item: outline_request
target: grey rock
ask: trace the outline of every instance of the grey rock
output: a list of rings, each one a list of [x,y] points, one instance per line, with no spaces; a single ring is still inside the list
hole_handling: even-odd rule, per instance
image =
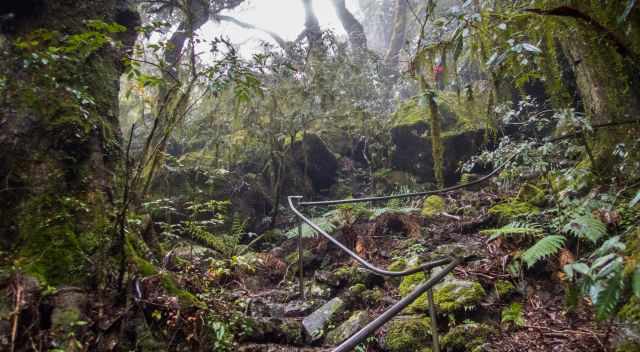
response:
[[[284,317],[297,317],[304,316],[312,312],[315,307],[316,309],[317,303],[315,302],[321,302],[323,301],[306,300],[304,301],[294,301],[287,304],[284,308]]]
[[[330,299],[333,294],[333,288],[325,284],[319,283],[314,282],[309,288],[307,292],[308,297],[314,298],[325,299]]]
[[[302,324],[305,331],[311,341],[318,341],[324,334],[324,330],[330,321],[343,311],[345,304],[341,298],[337,297],[328,302],[308,316],[304,318]]]
[[[325,342],[330,345],[337,345],[348,338],[354,334],[366,325],[370,321],[370,317],[367,311],[357,311],[351,315],[351,317],[335,329],[328,333],[327,337]]]

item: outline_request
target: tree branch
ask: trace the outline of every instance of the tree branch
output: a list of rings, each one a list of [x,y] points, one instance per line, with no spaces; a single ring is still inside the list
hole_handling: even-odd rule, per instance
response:
[[[214,16],[214,20],[220,21],[224,21],[233,23],[241,27],[246,29],[257,30],[265,33],[272,37],[276,41],[278,45],[286,50],[289,45],[287,41],[276,33],[256,26],[246,22],[241,21],[230,16],[220,15],[216,15],[218,16]]]

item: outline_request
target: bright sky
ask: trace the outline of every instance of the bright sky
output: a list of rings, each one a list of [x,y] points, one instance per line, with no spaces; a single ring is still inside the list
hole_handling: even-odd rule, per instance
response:
[[[272,31],[278,34],[286,40],[293,40],[304,30],[304,9],[301,0],[249,0],[244,4],[234,11],[222,13],[258,27]],[[232,42],[241,45],[241,52],[247,55],[257,48],[260,41],[266,41],[276,44],[270,36],[260,31],[244,29],[232,23],[224,22],[218,24],[210,21],[202,27],[201,31],[204,36],[209,38],[221,35],[229,37]],[[334,6],[330,0],[316,0],[312,2],[322,30],[330,29],[339,36],[346,35],[336,15]],[[360,9],[357,0],[346,0],[347,7],[358,19],[360,16]]]

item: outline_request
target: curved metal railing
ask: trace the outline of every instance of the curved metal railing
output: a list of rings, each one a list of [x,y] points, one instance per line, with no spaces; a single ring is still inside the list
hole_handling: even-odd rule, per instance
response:
[[[335,348],[332,352],[346,352],[352,349],[427,291],[428,296],[432,327],[433,347],[433,352],[440,352],[435,308],[432,288],[457,266],[463,263],[479,259],[479,257],[474,255],[463,257],[445,257],[402,271],[390,271],[379,268],[365,260],[325,231],[303,214],[296,206],[309,206],[334,205],[378,201],[440,194],[482,183],[494,176],[516,156],[514,155],[503,164],[488,174],[472,182],[431,191],[416,192],[397,195],[323,201],[301,202],[302,196],[288,196],[289,207],[300,219],[314,230],[347,254],[368,270],[382,276],[400,277],[423,271],[429,273],[430,269],[446,265],[444,268],[414,289],[411,293],[404,297],[375,319]],[[298,224],[298,254],[300,295],[304,298],[303,246],[301,224]]]

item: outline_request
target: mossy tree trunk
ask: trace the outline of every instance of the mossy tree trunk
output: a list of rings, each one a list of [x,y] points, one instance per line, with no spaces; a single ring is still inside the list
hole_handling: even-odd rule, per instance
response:
[[[100,259],[113,242],[112,221],[116,169],[121,157],[121,139],[118,118],[119,78],[124,68],[122,61],[125,51],[135,40],[139,17],[125,0],[98,0],[87,2],[53,0],[45,1],[16,17],[9,27],[4,27],[0,35],[0,51],[7,53],[0,58],[0,100],[0,181],[0,249],[9,253],[6,257],[24,271],[51,285],[69,284],[84,285],[94,281]],[[55,84],[43,84],[42,72],[24,64],[16,45],[20,38],[27,38],[40,28],[50,33],[59,32],[61,36],[87,32],[87,20],[99,20],[105,23],[119,23],[128,29],[114,38],[124,43],[122,47],[107,43],[85,58],[81,64],[68,66],[56,76]],[[41,62],[42,68],[55,63]]]

